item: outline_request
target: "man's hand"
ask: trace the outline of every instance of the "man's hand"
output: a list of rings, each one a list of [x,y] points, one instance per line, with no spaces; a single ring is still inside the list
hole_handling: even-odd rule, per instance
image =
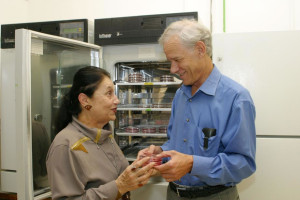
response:
[[[193,156],[177,152],[178,151],[165,151],[157,155],[159,157],[170,157],[171,159],[166,163],[162,165],[157,166],[153,167],[158,170],[163,178],[168,182],[170,182],[178,180],[183,176],[191,171],[193,164]]]

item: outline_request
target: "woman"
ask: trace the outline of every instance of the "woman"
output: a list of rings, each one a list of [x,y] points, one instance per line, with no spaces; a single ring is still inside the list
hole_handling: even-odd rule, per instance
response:
[[[110,74],[101,68],[93,67],[86,67],[79,70],[75,75],[73,80],[73,84],[69,92],[65,97],[58,115],[56,126],[58,133],[52,143],[48,153],[46,162],[49,181],[52,192],[52,199],[103,199],[107,200],[124,199],[129,199],[127,192],[138,188],[147,183],[152,172],[153,163],[143,167],[143,164],[149,161],[149,157],[134,162],[129,167],[127,161],[113,138],[108,122],[116,119],[117,106],[120,102],[114,93],[114,85],[110,78]]]

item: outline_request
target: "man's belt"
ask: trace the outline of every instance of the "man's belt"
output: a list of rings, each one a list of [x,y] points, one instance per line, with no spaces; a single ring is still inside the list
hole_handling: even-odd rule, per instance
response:
[[[198,186],[200,187],[194,186],[185,186],[176,184],[176,183],[171,182],[169,183],[171,190],[172,190],[177,193],[178,196],[181,197],[191,198],[204,197],[210,196],[210,195],[218,193],[227,189],[231,187],[223,186],[225,185],[209,186]]]

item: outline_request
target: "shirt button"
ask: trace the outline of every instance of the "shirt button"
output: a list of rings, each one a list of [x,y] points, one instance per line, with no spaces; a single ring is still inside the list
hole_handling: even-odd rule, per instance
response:
[[[189,122],[190,121],[187,117],[186,121]]]
[[[189,102],[192,102],[192,99],[189,99]]]
[[[188,140],[186,139],[182,140],[185,142]]]

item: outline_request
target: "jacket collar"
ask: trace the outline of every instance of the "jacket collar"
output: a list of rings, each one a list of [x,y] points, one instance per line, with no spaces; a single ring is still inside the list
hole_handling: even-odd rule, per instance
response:
[[[71,124],[76,128],[82,133],[86,136],[88,137],[97,144],[102,144],[108,137],[112,137],[112,132],[107,130],[95,128],[90,128],[85,125],[78,120],[77,117],[73,116],[72,115],[72,120]]]

